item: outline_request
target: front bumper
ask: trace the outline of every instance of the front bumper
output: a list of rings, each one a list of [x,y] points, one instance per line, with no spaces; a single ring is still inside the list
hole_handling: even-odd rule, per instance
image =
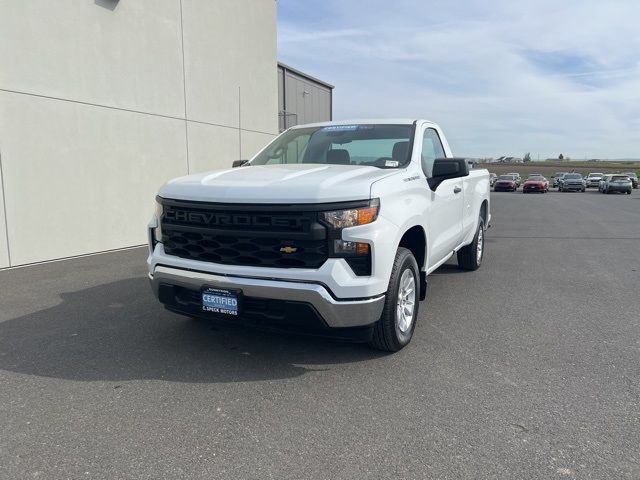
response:
[[[199,294],[202,287],[209,286],[224,289],[237,289],[242,291],[243,298],[254,299],[272,299],[312,308],[329,328],[342,328],[368,326],[376,322],[381,316],[385,301],[385,295],[356,299],[335,299],[324,285],[313,283],[223,275],[181,269],[158,265],[149,276],[152,289],[156,297],[172,310],[187,314],[203,314],[194,304],[161,294],[161,288],[165,286],[173,288],[175,287]],[[264,315],[269,316],[268,310]]]
[[[566,184],[566,183],[562,185],[562,189],[565,191],[582,191],[585,187],[584,185],[580,184]]]
[[[498,192],[502,191],[506,192],[515,191],[513,190],[518,188],[516,186],[500,185],[495,185],[494,187],[494,191]]]

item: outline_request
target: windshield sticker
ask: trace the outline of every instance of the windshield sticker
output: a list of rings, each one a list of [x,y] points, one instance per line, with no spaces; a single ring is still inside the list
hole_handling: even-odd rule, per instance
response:
[[[323,127],[322,131],[330,132],[345,131],[353,131],[357,129],[359,127],[356,125],[335,125],[331,126]]]
[[[386,161],[385,162],[385,167],[398,167],[399,163],[398,161],[392,160],[388,160]]]

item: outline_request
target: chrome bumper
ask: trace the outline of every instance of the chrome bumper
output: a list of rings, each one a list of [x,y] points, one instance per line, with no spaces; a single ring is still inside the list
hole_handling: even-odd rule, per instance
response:
[[[158,266],[149,277],[154,296],[158,297],[160,284],[175,285],[194,290],[198,290],[205,285],[225,289],[240,289],[245,296],[252,297],[284,300],[308,303],[313,306],[322,317],[329,327],[335,328],[350,327],[369,325],[377,321],[381,316],[385,300],[385,295],[359,300],[338,300],[332,297],[326,288],[319,284],[240,277],[227,276]]]

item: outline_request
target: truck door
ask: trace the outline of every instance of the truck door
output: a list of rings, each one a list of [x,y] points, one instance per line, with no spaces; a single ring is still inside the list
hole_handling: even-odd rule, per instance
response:
[[[427,265],[431,266],[439,262],[449,254],[458,246],[462,236],[462,220],[464,207],[463,182],[461,178],[444,180],[434,193],[429,190],[431,197],[431,204],[428,214],[428,218],[425,219],[429,237],[428,254],[429,260]],[[422,141],[422,166],[424,174],[429,178],[432,172],[433,163],[436,158],[442,158],[446,156],[440,139],[436,130],[432,128],[425,128]]]

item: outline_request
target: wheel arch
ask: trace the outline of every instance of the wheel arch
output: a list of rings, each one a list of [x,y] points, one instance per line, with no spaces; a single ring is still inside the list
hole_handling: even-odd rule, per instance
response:
[[[423,227],[419,225],[414,225],[405,231],[400,240],[398,247],[404,247],[411,251],[415,258],[419,268],[420,274],[420,300],[424,300],[426,297],[426,291],[427,287],[426,276],[427,248],[427,237]]]
[[[481,205],[479,214],[483,218],[485,222],[485,227],[488,220],[489,203],[487,199],[484,199]]]

